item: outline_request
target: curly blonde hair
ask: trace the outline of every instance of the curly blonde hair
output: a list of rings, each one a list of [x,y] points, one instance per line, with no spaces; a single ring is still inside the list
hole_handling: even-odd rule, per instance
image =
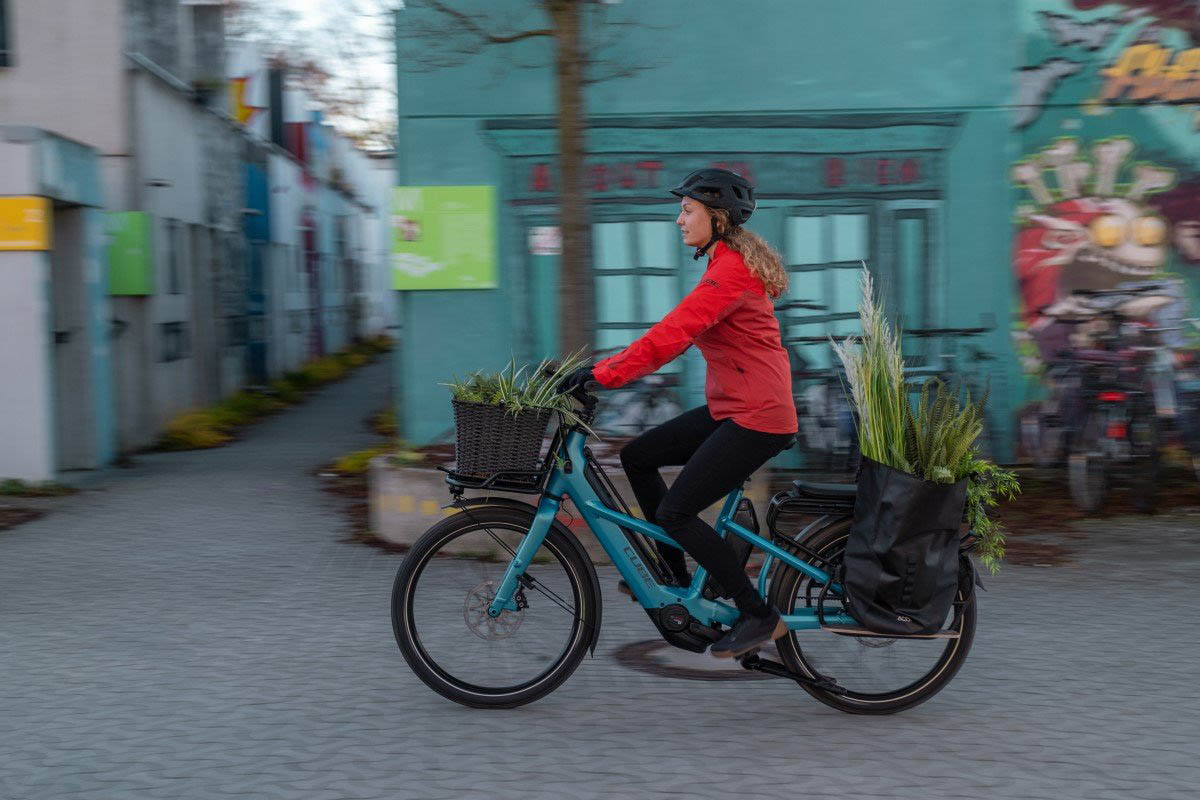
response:
[[[722,235],[722,240],[727,246],[741,254],[750,272],[762,281],[770,298],[778,298],[786,292],[788,284],[788,276],[778,252],[760,236],[740,226],[731,225],[728,213],[723,209],[709,208],[715,230]]]

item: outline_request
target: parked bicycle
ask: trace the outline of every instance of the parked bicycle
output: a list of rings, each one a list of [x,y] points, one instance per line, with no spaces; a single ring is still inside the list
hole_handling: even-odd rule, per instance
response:
[[[602,404],[596,415],[594,429],[621,437],[634,437],[675,417],[683,412],[678,395],[680,376],[676,373],[653,373],[610,393]],[[620,347],[592,352],[591,358],[596,361],[621,350]]]
[[[918,391],[925,382],[931,379],[941,380],[949,386],[955,386],[978,402],[990,394],[990,378],[986,367],[996,360],[996,356],[984,350],[977,342],[977,338],[993,332],[994,326],[979,327],[941,328],[916,328],[904,330],[903,335],[919,339],[924,345],[925,354],[905,368],[905,372],[913,391]],[[987,459],[995,459],[999,443],[995,438],[997,430],[989,404],[985,404],[983,411],[984,419],[983,433],[977,443],[980,454]],[[940,347],[933,347],[934,342],[942,343]]]
[[[588,394],[573,425],[562,419],[539,470],[471,477],[447,474],[456,513],[433,526],[409,551],[395,578],[391,607],[395,639],[410,668],[429,688],[458,703],[479,708],[510,708],[537,700],[561,685],[596,646],[601,627],[601,594],[596,572],[583,547],[558,516],[570,498],[659,633],[670,645],[702,653],[738,619],[738,610],[705,592],[709,576],[701,567],[688,587],[673,586],[651,540],[679,547],[661,528],[634,516],[586,445],[597,401]],[[776,642],[781,663],[753,653],[738,659],[744,668],[791,680],[821,702],[850,713],[887,714],[911,708],[933,697],[949,683],[964,662],[974,637],[977,612],[971,581],[960,581],[954,606],[940,632],[921,636],[879,636],[866,631],[845,609],[841,586],[832,578],[843,558],[855,496],[854,485],[821,485],[797,481],[789,491],[773,498],[766,536],[733,520],[744,499],[741,487],[729,493],[715,527],[720,535],[738,537],[766,554],[756,588],[781,612],[790,632]],[[783,506],[813,515],[814,520],[793,536],[777,529],[774,520]],[[527,493],[531,502],[495,497],[461,497],[466,488]]]
[[[820,368],[804,353],[812,344],[829,347],[829,338],[825,336],[791,336],[783,339],[792,360],[793,397],[797,407],[799,422],[798,442],[806,470],[824,473],[854,473],[858,467],[859,455],[853,412],[847,393],[843,370],[839,368]],[[776,305],[777,313],[795,310],[826,311],[829,307],[806,300],[795,300]],[[781,321],[784,326],[797,320],[785,315]]]
[[[1137,289],[1080,292],[1099,306],[1095,316],[1081,318],[1057,317],[1058,323],[1097,328],[1089,334],[1090,346],[1076,348],[1069,354],[1079,374],[1078,407],[1079,428],[1069,436],[1068,483],[1073,501],[1085,513],[1095,513],[1104,506],[1115,483],[1132,486],[1136,505],[1149,512],[1156,508],[1159,483],[1161,433],[1151,373],[1161,348],[1158,329],[1129,320],[1116,301],[1104,306],[1105,299],[1127,298],[1131,292],[1150,291]]]

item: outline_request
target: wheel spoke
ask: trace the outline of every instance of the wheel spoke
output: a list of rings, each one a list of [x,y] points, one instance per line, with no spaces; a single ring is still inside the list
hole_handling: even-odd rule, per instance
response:
[[[488,613],[507,565],[515,555],[515,547],[533,519],[505,508],[465,514],[446,536],[419,552],[414,547],[398,577],[393,609],[398,644],[421,679],[447,696],[507,697],[543,684],[553,675],[574,669],[583,653],[584,633],[595,623],[582,617],[579,598],[591,596],[580,582],[588,577],[572,550],[563,548],[561,533],[551,532],[514,596],[518,606],[493,617]],[[543,602],[530,602],[534,592],[547,599]]]
[[[945,626],[958,630],[961,636],[951,639],[872,638],[819,631],[793,632],[779,642],[780,655],[790,668],[811,675],[827,675],[849,691],[846,696],[836,696],[816,690],[809,690],[815,697],[832,706],[846,710],[887,713],[912,706],[935,694],[952,676],[967,654],[974,629],[974,605],[970,601],[961,614],[955,615],[956,607],[948,616]],[[815,609],[821,589],[811,578],[788,568],[772,581],[778,587],[773,599],[781,610]],[[810,536],[806,544],[831,566],[839,565],[847,537],[848,522],[836,527],[829,527]],[[826,613],[843,611],[841,604],[826,598]]]

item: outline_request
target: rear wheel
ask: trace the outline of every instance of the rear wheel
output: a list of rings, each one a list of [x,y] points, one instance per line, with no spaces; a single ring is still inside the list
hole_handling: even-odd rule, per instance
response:
[[[931,698],[947,685],[961,667],[972,644],[976,623],[975,593],[960,589],[954,609],[944,627],[958,635],[954,638],[929,639],[864,637],[821,631],[792,631],[775,643],[786,667],[811,678],[829,677],[849,691],[844,696],[805,686],[806,691],[824,704],[852,714],[890,714],[909,709]],[[772,603],[784,614],[803,608],[815,608],[822,586],[803,573],[786,566],[772,584]],[[828,571],[836,568],[842,561],[851,523],[849,518],[812,533],[801,543],[819,558],[818,566]],[[826,609],[836,613],[842,610],[840,602],[826,599]]]
[[[422,536],[407,555],[396,576],[392,598],[392,625],[399,649],[416,675],[433,690],[456,702],[473,707],[512,708],[541,698],[562,684],[579,665],[600,622],[599,593],[593,568],[581,546],[564,530],[553,526],[527,569],[515,598],[518,608],[492,619],[486,612],[521,539],[533,523],[533,510],[499,506],[480,506],[444,519]]]

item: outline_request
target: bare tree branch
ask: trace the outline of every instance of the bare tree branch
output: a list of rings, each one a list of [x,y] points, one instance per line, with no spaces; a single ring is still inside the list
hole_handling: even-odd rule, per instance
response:
[[[490,33],[475,23],[474,18],[470,15],[447,6],[438,0],[424,0],[428,5],[435,10],[455,20],[473,35],[477,37],[487,44],[506,44],[537,37],[555,37],[555,30],[547,28],[522,31],[510,34],[498,34]]]

